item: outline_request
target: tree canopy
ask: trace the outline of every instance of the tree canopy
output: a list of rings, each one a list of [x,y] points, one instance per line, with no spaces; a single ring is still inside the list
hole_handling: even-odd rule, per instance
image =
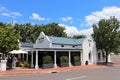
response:
[[[82,38],[86,38],[86,36],[84,35],[74,35],[73,38],[77,39]]]
[[[92,35],[96,43],[97,49],[101,49],[101,50],[106,52],[106,63],[108,63],[108,54],[113,51],[117,48],[118,48],[118,47],[120,44],[120,37],[119,33],[120,23],[115,17],[110,17],[110,19],[102,19],[97,23],[99,24],[93,24],[93,31],[94,33]]]
[[[12,24],[4,24],[0,23],[0,52],[6,54],[11,51],[15,49],[18,49],[19,47],[18,43],[19,44],[18,40],[20,39],[20,35],[17,33],[16,35],[15,32],[12,26],[10,25]]]
[[[14,25],[15,33],[20,33],[21,37],[22,37],[21,41],[24,42],[28,42],[29,41],[33,43],[34,43],[37,38],[39,35],[42,30],[46,35],[51,36],[63,37],[67,37],[67,34],[64,32],[65,28],[58,25],[58,23],[52,23],[44,25],[43,24],[41,25],[36,25],[38,24],[33,25],[30,23],[27,23],[23,24],[16,24]]]

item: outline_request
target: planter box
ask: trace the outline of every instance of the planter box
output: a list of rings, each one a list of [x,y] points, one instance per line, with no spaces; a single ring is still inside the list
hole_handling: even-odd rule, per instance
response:
[[[43,64],[42,68],[53,68],[55,66],[52,64]]]
[[[73,64],[74,66],[78,66],[82,64],[79,62],[74,62]]]
[[[65,63],[60,63],[60,67],[68,67],[69,65],[69,63],[67,62],[63,62]]]

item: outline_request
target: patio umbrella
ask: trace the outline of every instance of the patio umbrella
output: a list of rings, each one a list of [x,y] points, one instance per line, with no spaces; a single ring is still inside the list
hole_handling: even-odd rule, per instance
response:
[[[28,52],[21,50],[12,50],[14,51],[10,51],[9,53],[14,54],[19,54],[24,53],[28,53]]]
[[[13,51],[8,52],[12,54],[18,53],[17,52],[17,50],[13,50]]]
[[[25,54],[29,53],[23,50],[17,50],[18,53],[27,53]]]

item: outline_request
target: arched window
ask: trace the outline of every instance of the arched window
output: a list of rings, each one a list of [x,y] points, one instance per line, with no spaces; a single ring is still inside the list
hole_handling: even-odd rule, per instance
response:
[[[101,58],[101,54],[99,53],[98,53],[98,58],[99,62]]]
[[[91,50],[89,53],[89,60],[91,60]]]

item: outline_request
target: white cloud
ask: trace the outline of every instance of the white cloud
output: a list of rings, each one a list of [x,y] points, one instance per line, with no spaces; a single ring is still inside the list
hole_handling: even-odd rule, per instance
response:
[[[101,19],[106,18],[107,19],[111,17],[109,16],[115,16],[119,21],[120,19],[120,7],[113,6],[111,7],[105,7],[101,10],[103,11],[96,11],[91,13],[90,15],[86,16],[85,17],[85,21],[80,25],[85,26],[90,26],[94,24],[92,23],[96,23]]]
[[[72,17],[62,17],[61,19],[63,22],[72,21]]]
[[[30,15],[30,19],[42,21],[46,19],[44,18],[42,18],[39,14],[35,13],[33,13],[31,17]]]
[[[0,15],[5,16],[9,16],[7,17],[11,16],[7,13],[3,13]]]
[[[84,26],[82,27],[87,26],[91,26],[89,28],[81,30],[79,30],[74,26],[69,26],[64,24],[60,24],[58,25],[62,26],[66,28],[65,32],[66,32],[68,36],[79,35],[84,34],[82,35],[90,36],[93,32],[93,28],[91,27],[93,24],[94,23],[98,23],[99,20],[104,18],[107,19],[111,17],[109,16],[115,16],[119,21],[120,19],[120,7],[113,6],[111,7],[105,7],[100,11],[96,11],[91,13],[90,15],[86,16],[85,17],[85,21],[84,19],[83,24],[82,22],[80,26]],[[63,18],[63,21],[67,21],[67,19],[65,18]]]
[[[23,16],[18,12],[12,12],[11,14],[15,16]]]
[[[84,35],[89,36],[93,33],[93,29],[91,28],[87,29],[79,30],[74,26],[70,26],[63,24],[58,24],[61,26],[66,28],[65,32],[66,32],[68,36],[80,35]]]
[[[12,13],[6,12],[1,13],[2,17],[3,16],[15,18],[19,16],[23,16],[19,13],[17,12],[10,12]]]
[[[8,11],[5,7],[1,6],[0,7],[0,11]]]
[[[11,11],[2,6],[0,6],[0,15],[3,16],[15,18],[19,16],[22,16],[22,14],[18,12]]]
[[[86,29],[80,30],[80,33],[87,36],[91,36],[91,35],[93,32],[93,28],[90,28]]]

